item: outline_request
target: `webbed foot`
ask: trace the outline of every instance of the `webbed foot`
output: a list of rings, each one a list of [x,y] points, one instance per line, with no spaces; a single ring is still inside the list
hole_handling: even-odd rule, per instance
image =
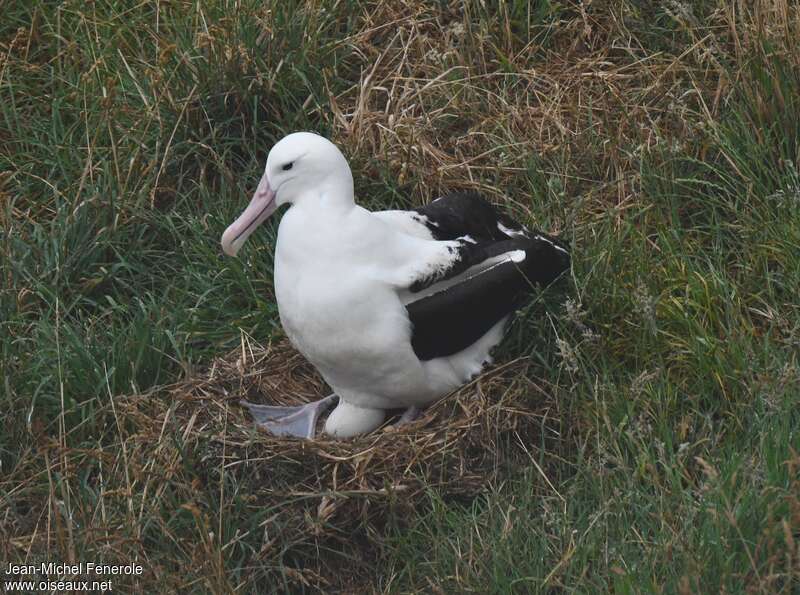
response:
[[[239,402],[246,406],[250,411],[257,425],[262,428],[277,436],[289,436],[310,439],[314,437],[316,424],[320,414],[332,406],[338,399],[338,395],[332,394],[318,401],[299,406],[289,407],[260,405],[243,400]]]

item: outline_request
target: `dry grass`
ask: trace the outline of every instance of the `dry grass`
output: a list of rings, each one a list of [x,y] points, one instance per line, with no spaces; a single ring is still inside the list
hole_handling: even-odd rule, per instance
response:
[[[741,279],[791,267],[790,250],[761,232],[744,207],[727,215],[765,253],[737,270],[726,263],[743,257],[726,251],[718,277],[690,268],[714,251],[696,249],[690,217],[717,207],[702,197],[678,205],[674,219],[659,213],[674,195],[652,191],[681,163],[713,163],[753,202],[776,190],[745,167],[747,151],[722,142],[732,109],[758,138],[764,161],[782,168],[783,149],[770,143],[772,126],[796,130],[800,65],[800,8],[784,0],[720,3],[566,2],[539,13],[514,14],[516,3],[500,3],[496,12],[477,2],[428,4],[408,1],[361,4],[352,16],[337,3],[304,2],[288,18],[276,4],[164,2],[130,31],[82,6],[65,7],[98,43],[94,63],[78,43],[57,38],[56,50],[37,52],[50,22],[44,9],[1,40],[0,81],[19,86],[53,68],[40,93],[76,109],[68,130],[82,130],[79,140],[20,139],[19,155],[8,153],[0,196],[16,198],[0,215],[4,231],[55,220],[64,200],[64,229],[95,207],[103,226],[86,236],[112,256],[90,262],[40,258],[25,276],[3,268],[5,310],[17,317],[3,350],[7,392],[4,449],[14,449],[14,463],[0,478],[1,559],[144,563],[145,577],[114,582],[120,592],[297,590],[344,591],[392,590],[403,571],[379,566],[392,556],[386,538],[424,518],[435,495],[452,503],[469,503],[531,466],[537,481],[531,491],[544,502],[589,502],[578,537],[574,517],[544,518],[548,567],[535,585],[543,589],[638,589],[633,577],[649,577],[654,590],[672,578],[671,563],[688,550],[687,574],[674,581],[683,593],[703,590],[704,565],[687,535],[698,518],[722,550],[745,547],[749,563],[739,581],[754,593],[798,584],[798,502],[787,497],[746,540],[734,513],[777,494],[756,471],[753,500],[727,500],[738,474],[709,465],[723,439],[745,430],[762,386],[773,412],[799,384],[792,355],[776,389],[769,366],[752,373],[732,359],[716,368],[693,351],[695,337],[736,346],[750,333],[769,339],[779,326],[775,354],[797,346],[796,305],[778,289],[760,304],[759,286]],[[361,202],[370,207],[421,203],[450,188],[476,188],[524,219],[571,239],[576,257],[574,312],[516,326],[514,345],[545,354],[507,361],[430,409],[419,423],[343,442],[283,440],[255,431],[238,400],[292,404],[326,395],[321,378],[279,336],[266,347],[246,337],[225,357],[206,357],[244,328],[269,329],[249,316],[272,317],[269,276],[269,246],[256,243],[251,263],[224,267],[209,244],[223,226],[222,217],[195,215],[210,193],[227,217],[268,146],[249,147],[282,132],[283,121],[326,131],[351,159]],[[158,330],[141,341],[170,366],[170,384],[138,391],[148,370],[114,382],[105,355],[132,326],[111,326],[120,305],[142,307],[141,328]],[[199,285],[174,303],[207,325],[173,333],[158,294],[147,311],[135,290],[159,284],[171,289],[188,269]],[[163,243],[130,265],[142,239],[127,228],[168,214],[173,207],[182,214],[175,229],[152,227]],[[469,532],[457,549],[479,560],[515,531],[503,525],[499,542]],[[13,139],[11,121],[45,117],[23,104],[5,109],[0,139]],[[615,504],[643,513],[623,540],[609,512]],[[281,54],[307,50],[309,79],[296,82]],[[663,567],[625,565],[628,545],[670,562]],[[55,152],[79,147],[75,164],[34,160],[40,144]],[[453,570],[449,588],[464,591],[499,579],[488,572],[471,581]],[[709,521],[684,501],[707,503],[718,488],[724,499]],[[75,293],[88,296],[87,319],[62,311]],[[649,535],[638,533],[672,497],[679,502]],[[118,295],[107,271],[119,259],[119,277],[136,270]],[[685,254],[670,252],[669,238],[686,223]],[[675,429],[676,458],[657,436],[661,428]],[[577,497],[562,496],[568,478],[585,476]],[[594,527],[605,527],[595,546],[581,546]],[[796,453],[777,465],[797,477]],[[72,67],[81,74],[81,85],[58,78]],[[642,229],[641,245],[614,238]],[[733,324],[722,313],[727,303],[742,312]],[[79,347],[96,341],[100,354],[83,355]],[[282,31],[299,22],[298,38],[283,38]],[[106,219],[105,196],[120,197]],[[245,305],[226,298],[245,287]],[[237,18],[258,29],[248,40]],[[52,288],[35,284],[54,270]],[[339,33],[332,37],[324,19],[334,20]],[[165,252],[179,264],[161,268]],[[230,272],[258,279],[249,286]],[[102,55],[111,38],[120,48]],[[695,304],[691,284],[703,284]],[[88,402],[93,413],[74,418]],[[178,228],[189,246],[175,244]],[[106,292],[117,300],[105,311]],[[778,190],[790,202],[794,188]],[[29,318],[44,311],[40,327]],[[69,256],[90,250],[80,243]]]
[[[505,50],[494,46],[491,31],[472,31],[456,13],[427,12],[414,3],[404,9],[383,5],[371,18],[380,26],[369,26],[348,39],[368,67],[356,85],[331,100],[334,136],[357,160],[359,155],[376,155],[389,164],[402,182],[410,170],[416,179],[415,200],[425,200],[445,188],[467,185],[488,193],[494,198],[505,202],[529,167],[531,158],[562,162],[568,169],[552,172],[568,196],[593,186],[593,194],[607,206],[630,202],[641,153],[669,140],[685,141],[693,132],[686,110],[699,111],[703,97],[721,97],[721,69],[706,68],[709,39],[699,40],[679,56],[641,46],[625,32],[623,12],[631,8],[614,3],[593,2],[588,9],[581,7],[562,13],[559,20],[545,24],[553,35],[548,52],[535,42]]]
[[[185,551],[158,561],[148,560],[146,526],[151,522],[180,550],[191,546],[194,571],[212,590],[223,592],[235,588],[219,555],[244,537],[239,530],[227,544],[219,541],[229,513],[223,505],[215,519],[202,512],[194,497],[195,489],[218,490],[221,503],[231,499],[230,489],[240,493],[241,505],[262,512],[263,522],[242,529],[264,538],[255,559],[269,567],[271,559],[297,560],[297,566],[274,565],[262,578],[270,585],[284,581],[322,589],[361,589],[368,583],[382,552],[387,526],[422,512],[429,504],[426,490],[434,490],[444,497],[468,501],[508,475],[510,461],[534,461],[544,432],[550,442],[562,440],[552,422],[559,415],[557,406],[544,390],[525,377],[525,361],[512,361],[488,373],[428,410],[421,419],[401,429],[388,426],[370,435],[347,441],[282,439],[256,430],[246,410],[237,403],[242,398],[292,405],[324,396],[324,383],[302,357],[284,342],[266,348],[245,340],[240,349],[212,362],[210,368],[189,380],[142,395],[115,397],[103,413],[114,416],[119,448],[64,449],[60,441],[40,434],[36,455],[3,482],[22,487],[44,474],[51,479],[49,494],[31,500],[27,513],[5,527],[15,535],[5,546],[17,551],[44,552],[51,544],[80,561],[101,554],[106,562],[148,561],[144,583],[165,583],[178,590],[191,587],[195,579],[168,572],[180,565]],[[177,503],[195,526],[197,542],[188,547],[155,513]],[[99,489],[90,509],[72,494],[70,484],[87,480],[83,469],[93,469]],[[351,564],[347,575],[340,574],[343,551]],[[542,470],[543,490],[554,489]],[[77,542],[87,549],[78,553]]]

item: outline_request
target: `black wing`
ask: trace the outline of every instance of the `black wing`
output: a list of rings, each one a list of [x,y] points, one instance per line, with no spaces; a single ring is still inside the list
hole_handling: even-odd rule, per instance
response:
[[[476,192],[453,192],[413,211],[423,216],[422,221],[436,240],[452,240],[468,235],[478,242],[501,241],[525,236],[530,239],[540,238],[551,242],[566,251],[566,247],[555,238],[536,230],[530,230],[499,210]]]
[[[459,239],[455,240],[459,245],[448,249],[455,254],[455,258],[447,268],[437,270],[416,279],[409,287],[410,293],[417,293],[437,283],[453,278],[490,259],[512,251],[524,249],[526,245],[517,240],[508,240],[493,242],[485,242],[477,243]]]
[[[549,285],[571,266],[569,253],[559,241],[538,232],[531,232],[502,213],[476,194],[453,194],[416,210],[426,217],[426,224],[437,239],[447,240],[469,235],[478,242],[466,246],[459,265],[444,278],[448,278],[488,259],[515,250],[523,250],[526,256],[522,262],[502,261],[443,290],[406,305],[412,327],[412,347],[420,360],[428,360],[458,353],[479,339],[498,322],[524,304],[536,285]],[[417,291],[432,284],[428,283],[420,287],[411,287]],[[510,231],[514,237],[509,240]]]

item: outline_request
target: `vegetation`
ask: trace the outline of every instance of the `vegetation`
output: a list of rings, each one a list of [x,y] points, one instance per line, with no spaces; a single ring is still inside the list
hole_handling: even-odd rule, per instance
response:
[[[134,2],[9,1],[0,20],[0,421],[0,560],[18,563],[47,560],[143,564],[143,576],[114,579],[119,592],[347,591],[354,592],[798,592],[800,585],[800,7],[788,0],[720,1],[404,2],[231,0]],[[254,434],[236,400],[262,376],[264,358],[282,345],[271,283],[275,222],[254,234],[238,260],[222,258],[218,237],[246,203],[276,139],[305,128],[330,136],[351,160],[359,201],[370,208],[419,205],[448,189],[478,189],[520,219],[560,235],[574,248],[571,279],[544,294],[516,322],[498,360],[513,363],[513,374],[488,375],[493,390],[536,413],[538,431],[517,435],[511,426],[491,444],[492,469],[478,489],[461,495],[446,487],[447,478],[410,471],[419,490],[410,508],[391,490],[305,492],[291,487],[304,450],[289,464],[278,456],[257,475],[235,471],[240,457],[258,459],[277,442]],[[281,352],[283,379],[270,387],[314,394],[323,387],[298,358]],[[341,500],[382,511],[380,524],[366,516],[349,518],[350,535],[332,511]],[[263,503],[279,496],[297,519]],[[306,537],[288,526],[303,521]],[[466,399],[483,385],[461,391]]]

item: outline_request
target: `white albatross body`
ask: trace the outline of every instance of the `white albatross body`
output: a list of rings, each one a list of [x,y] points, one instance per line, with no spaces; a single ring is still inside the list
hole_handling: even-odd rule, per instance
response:
[[[234,255],[249,234],[281,204],[292,204],[281,220],[275,252],[274,283],[281,323],[292,344],[315,366],[340,400],[325,424],[325,432],[336,437],[347,437],[373,430],[383,422],[386,410],[425,407],[467,382],[490,362],[490,350],[502,340],[504,326],[512,309],[500,306],[492,319],[481,313],[479,326],[466,332],[454,329],[460,322],[453,312],[461,306],[494,301],[467,293],[471,286],[485,293],[493,288],[478,284],[484,270],[498,276],[501,266],[514,266],[526,260],[526,251],[512,241],[481,243],[465,233],[447,240],[437,239],[440,224],[418,211],[371,212],[355,204],[352,175],[346,161],[334,144],[312,133],[295,133],[278,142],[270,153],[263,178],[249,208],[226,230],[222,241],[225,252]],[[262,426],[278,434],[311,436],[322,404],[293,408],[261,407],[248,404]],[[439,337],[421,344],[423,320],[440,321],[462,338],[450,340]],[[506,218],[493,224],[502,241],[529,232]],[[567,251],[551,238],[539,234],[534,239],[559,254]],[[465,198],[449,203],[473,201]],[[466,298],[454,303],[462,293]]]
[[[488,357],[488,351],[497,341],[481,341],[451,356],[421,362],[411,347],[411,326],[404,302],[408,297],[404,291],[421,273],[420,266],[451,260],[452,256],[436,242],[409,235],[393,227],[383,218],[355,205],[347,210],[316,209],[311,212],[295,207],[285,214],[280,224],[275,259],[275,289],[282,325],[292,343],[314,364],[336,393],[346,402],[356,406],[387,409],[426,405],[461,385],[481,370]]]

